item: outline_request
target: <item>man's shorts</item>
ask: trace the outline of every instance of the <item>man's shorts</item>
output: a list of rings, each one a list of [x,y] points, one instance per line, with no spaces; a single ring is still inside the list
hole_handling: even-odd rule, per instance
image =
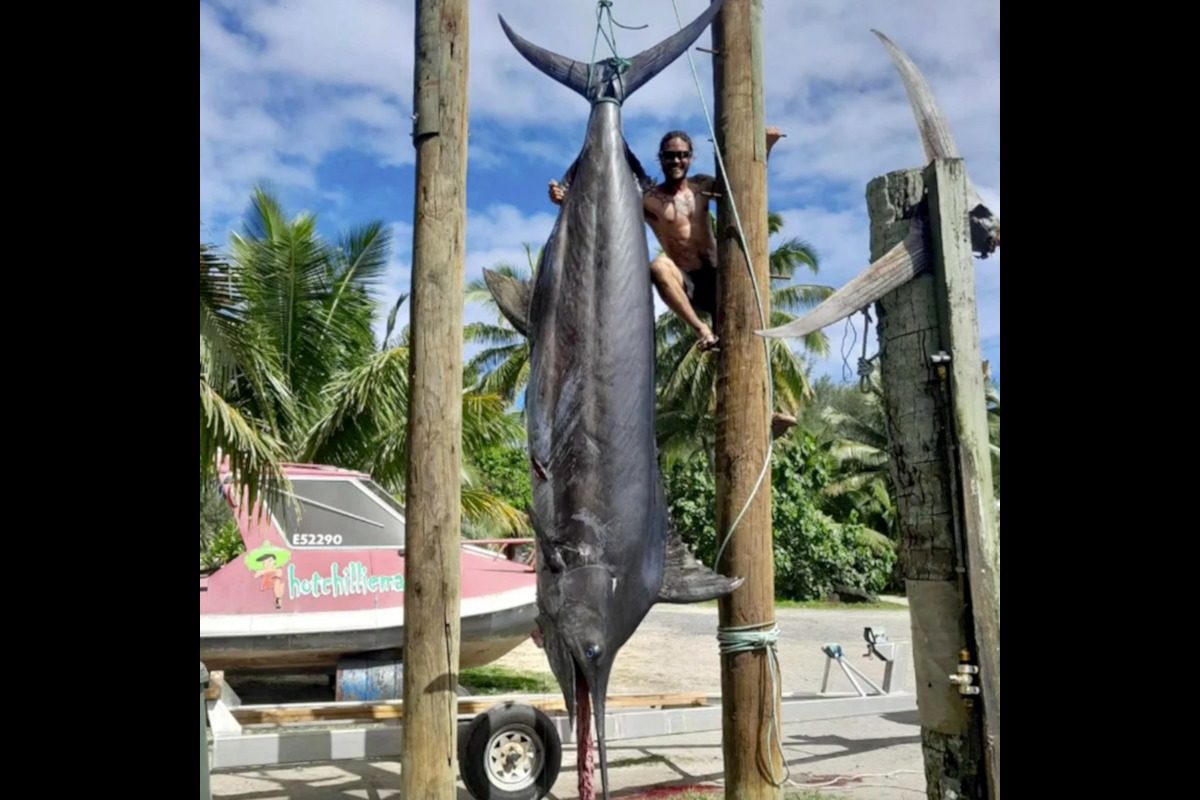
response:
[[[698,269],[689,272],[681,270],[684,278],[685,290],[695,310],[705,312],[714,317],[716,312],[716,293],[717,271],[706,259]]]

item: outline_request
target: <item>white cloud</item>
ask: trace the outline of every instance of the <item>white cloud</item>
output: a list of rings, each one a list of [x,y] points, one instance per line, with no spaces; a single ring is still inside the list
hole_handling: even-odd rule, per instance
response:
[[[925,0],[901,5],[845,0],[806,0],[766,4],[763,23],[767,116],[790,135],[780,146],[780,177],[862,182],[878,172],[921,163],[914,127],[895,69],[869,28],[883,29],[923,67],[978,181],[995,185],[998,171],[999,0]],[[202,133],[213,143],[260,142],[266,149],[299,155],[309,167],[338,145],[361,146],[388,164],[411,163],[412,6],[372,0],[349,0],[336,4],[309,0],[241,6],[241,36],[222,27],[211,7],[201,6]],[[484,141],[480,132],[471,141],[482,164],[509,148],[561,161],[563,133],[577,130],[588,110],[585,101],[531,67],[503,36],[496,15],[500,12],[526,39],[575,59],[588,60],[593,52],[596,6],[589,0],[559,3],[550,15],[543,0],[479,0],[470,6],[470,92],[472,123],[499,122],[528,134],[514,140]],[[623,110],[624,120],[673,127],[701,112],[687,58],[681,58],[638,92]],[[617,9],[620,22],[649,25],[645,31],[617,30],[618,52],[629,57],[678,30],[671,6],[662,2]],[[712,110],[711,57],[692,50],[707,105]],[[245,171],[272,166],[270,157],[246,161],[227,178],[246,181]],[[263,104],[281,93],[294,103],[287,114],[263,111]],[[702,0],[679,0],[685,24],[707,6]],[[352,99],[314,98],[332,87],[356,93]],[[204,94],[204,85],[215,85],[221,103]],[[609,52],[601,39],[598,57]],[[697,44],[711,44],[706,31]]]
[[[890,57],[869,29],[880,29],[909,54],[927,76],[980,195],[999,213],[999,0],[912,0],[903,4],[864,0],[791,0],[763,4],[766,117],[788,135],[773,150],[769,171],[771,208],[785,210],[785,236],[801,236],[819,248],[824,266],[818,280],[839,286],[867,265],[866,183],[879,174],[924,164],[910,107]],[[414,29],[413,4],[382,0],[293,0],[253,3],[208,0],[200,5],[200,159],[202,216],[208,221],[243,210],[253,183],[261,179],[319,201],[333,188],[319,184],[316,172],[334,152],[355,151],[383,167],[410,164]],[[473,171],[500,168],[506,159],[525,158],[543,165],[507,193],[513,205],[478,208],[468,195],[468,280],[499,260],[526,265],[523,243],[541,246],[553,225],[554,211],[545,200],[545,180],[560,176],[578,151],[588,107],[582,99],[531,67],[503,36],[496,15],[500,12],[520,35],[546,48],[584,62],[594,50],[595,0],[559,0],[548,13],[545,0],[472,0],[470,7],[470,154]],[[711,172],[714,159],[688,59],[684,56],[636,93],[622,110],[631,146],[653,175],[658,139],[667,128],[684,127],[695,138],[699,169]],[[627,58],[678,30],[670,2],[615,4],[614,15],[621,24],[650,26],[640,31],[616,29],[617,50]],[[999,330],[999,255],[977,263],[982,336],[995,337]],[[705,104],[712,113],[712,57],[692,49]],[[708,6],[706,0],[677,0],[685,24]],[[395,256],[392,290],[407,282],[407,255]],[[337,210],[355,218],[354,198],[341,191]],[[411,241],[411,226],[397,222],[398,245],[403,224],[405,254]],[[829,332],[836,353],[841,330]],[[710,47],[707,30],[696,45]],[[597,56],[608,55],[602,39]]]

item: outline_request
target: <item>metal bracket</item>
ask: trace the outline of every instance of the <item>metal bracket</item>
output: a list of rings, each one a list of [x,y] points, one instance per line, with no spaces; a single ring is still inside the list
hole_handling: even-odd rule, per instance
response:
[[[416,92],[416,106],[412,115],[413,128],[412,135],[415,146],[423,139],[440,133],[439,124],[439,97],[436,91]]]
[[[970,653],[964,649],[960,654],[960,661],[957,672],[948,676],[950,683],[957,686],[961,695],[978,695],[982,691],[979,686],[974,684],[974,676],[979,674],[979,666],[970,663]]]

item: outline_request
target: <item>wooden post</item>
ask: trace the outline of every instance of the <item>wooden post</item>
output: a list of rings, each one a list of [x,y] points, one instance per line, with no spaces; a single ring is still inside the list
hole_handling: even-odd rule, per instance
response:
[[[910,607],[915,678],[929,800],[983,800],[987,797],[983,763],[981,718],[974,698],[961,695],[949,676],[957,674],[961,652],[972,648],[969,599],[964,586],[963,548],[959,536],[958,485],[952,467],[953,430],[943,361],[938,357],[947,346],[940,333],[936,281],[929,271],[880,299],[877,310],[881,372],[888,437],[889,471],[895,495],[901,538],[901,560]],[[907,170],[873,179],[866,192],[871,223],[871,259],[875,260],[904,238],[929,206],[924,202],[926,183],[920,170]],[[982,372],[976,358],[974,371]]]
[[[724,574],[745,577],[745,584],[719,603],[722,628],[769,625],[775,620],[770,467],[758,484],[768,452],[770,411],[764,340],[753,333],[769,320],[769,277],[766,185],[766,153],[761,44],[761,0],[727,0],[713,24],[714,74],[718,144],[725,164],[718,213],[720,279],[717,327],[721,342],[718,358],[716,441],[716,531],[721,540],[746,506],[719,567]],[[770,659],[766,649],[722,656],[723,733],[726,797],[744,800],[781,797],[781,790],[772,783],[784,775],[775,741],[766,735],[772,714],[777,712],[778,685],[769,677]],[[733,196],[752,264],[765,319],[761,319],[728,197]]]
[[[951,356],[949,369],[956,452],[962,532],[966,542],[967,583],[974,624],[975,654],[980,672],[973,684],[980,688],[983,701],[987,772],[990,800],[1000,799],[1000,586],[999,534],[996,523],[983,372],[979,367],[981,360],[973,261],[967,213],[967,184],[962,160],[937,160],[926,169],[925,181],[929,189],[930,225],[937,287],[941,338]]]
[[[456,797],[457,685],[460,644],[460,490],[463,290],[465,268],[468,48],[468,0],[418,0],[416,7],[414,94],[416,166],[411,313],[410,403],[408,412],[404,650],[404,702],[406,735],[403,739],[402,785],[404,798],[452,798]]]

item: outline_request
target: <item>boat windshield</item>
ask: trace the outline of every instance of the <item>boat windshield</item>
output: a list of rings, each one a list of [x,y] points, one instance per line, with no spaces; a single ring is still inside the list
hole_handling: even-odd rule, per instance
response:
[[[375,548],[403,549],[405,530],[403,507],[374,482],[359,479],[337,478],[306,479],[296,478],[292,480],[293,492],[275,503],[273,509],[275,517],[291,547],[299,549],[352,549]]]

